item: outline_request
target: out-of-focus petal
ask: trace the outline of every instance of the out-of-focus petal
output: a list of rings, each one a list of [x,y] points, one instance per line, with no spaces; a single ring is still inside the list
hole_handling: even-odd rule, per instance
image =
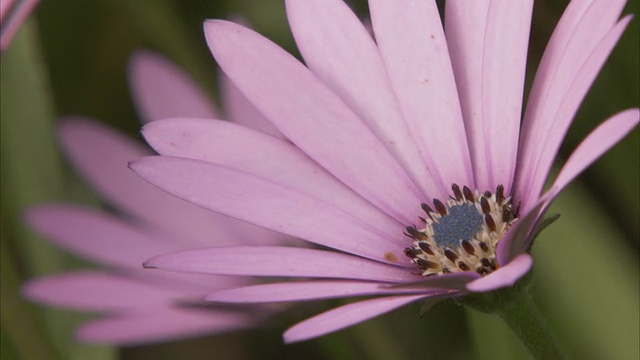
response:
[[[60,204],[58,205],[42,205],[29,209],[25,214],[25,218],[31,227],[41,234],[46,236],[60,246],[83,257],[107,264],[112,265],[138,269],[144,261],[153,255],[176,251],[184,247],[178,242],[173,242],[160,234],[128,223],[108,214],[77,206]]]
[[[191,159],[162,156],[144,158],[129,165],[133,170],[147,180],[165,190],[190,202],[221,213],[306,240],[354,254],[386,262],[409,264],[409,260],[403,254],[403,243],[397,238],[390,238],[380,233],[367,224],[322,200],[258,177],[220,165]]]
[[[182,71],[161,57],[150,52],[139,51],[130,59],[130,88],[140,116],[145,122],[174,117],[187,117],[220,118],[220,114],[205,93]]]
[[[9,0],[4,0],[2,3],[0,18],[1,33],[0,34],[0,50],[4,51],[8,46],[20,27],[38,3],[40,0],[17,0],[13,1]]]
[[[323,200],[356,217],[390,237],[394,237],[401,233],[402,225],[394,220],[358,195],[308,157],[296,147],[288,142],[245,127],[222,121],[199,119],[171,119],[152,123],[144,127],[143,134],[150,145],[162,155],[191,158],[221,164],[277,183]]]
[[[404,223],[408,223],[418,216],[415,201],[420,193],[408,176],[375,136],[347,106],[296,59],[260,35],[239,25],[220,20],[205,22],[205,32],[208,44],[220,66],[247,98],[290,140],[327,170],[361,195],[383,210]]]
[[[598,0],[587,5],[586,2],[571,2],[554,33],[546,49],[534,81],[524,117],[517,182],[519,187],[516,191],[523,194],[523,206],[525,210],[541,190],[552,162],[580,103],[628,23],[628,18],[616,23],[625,1],[619,0],[612,2]]]
[[[228,303],[255,303],[297,301],[315,300],[355,296],[378,295],[417,293],[425,294],[425,289],[397,289],[386,287],[381,287],[382,283],[368,282],[344,281],[337,280],[335,281],[301,281],[282,283],[265,284],[222,290],[206,296],[204,300],[208,301]]]
[[[388,312],[412,302],[425,298],[424,294],[415,296],[401,296],[377,298],[362,301],[342,306],[323,313],[301,322],[287,330],[283,335],[286,343],[290,343],[307,340],[316,337],[324,335],[331,332],[340,330]]]
[[[467,284],[467,289],[474,292],[487,292],[506,287],[512,286],[529,271],[533,263],[532,257],[528,254],[522,253],[505,266],[487,275]]]
[[[279,247],[275,246],[261,247],[236,246],[238,247],[224,247],[190,250],[176,253],[157,256],[145,262],[145,267],[174,271],[234,275],[279,276],[288,277],[314,277],[352,279],[387,282],[406,281],[412,281],[417,277],[404,268],[388,265],[349,255],[329,251],[290,247]]]
[[[369,3],[376,40],[394,91],[404,117],[421,152],[425,157],[428,168],[434,173],[439,172],[440,198],[447,198],[449,186],[453,183],[464,184],[474,187],[471,161],[455,81],[442,26],[436,3],[431,2],[373,0]]]
[[[260,111],[253,106],[239,90],[224,73],[219,73],[219,81],[222,93],[222,97],[225,105],[225,114],[228,119],[234,122],[248,127],[284,139],[284,135],[272,124],[268,121]]]
[[[563,167],[550,190],[555,194],[559,193],[564,187],[574,179],[586,168],[590,165],[624,137],[637,126],[640,120],[640,109],[630,109],[617,114],[612,117],[600,125],[587,136],[580,145],[576,148]]]
[[[389,82],[384,65],[373,40],[358,18],[342,0],[298,1],[286,2],[288,17],[293,34],[307,66],[330,88],[364,121],[411,177],[424,194],[430,194],[429,199],[440,195],[436,188],[436,182],[424,163],[409,129],[402,116]]]
[[[165,308],[160,311],[142,314],[122,315],[90,321],[79,328],[76,335],[79,340],[94,343],[117,345],[136,345],[177,339],[206,333],[211,334],[236,330],[255,326],[256,322],[245,314],[226,312],[184,310],[177,308]]]
[[[168,236],[173,236],[176,242],[197,246],[225,245],[235,243],[241,239],[259,244],[267,244],[273,242],[274,236],[272,232],[261,229],[255,230],[255,226],[226,217],[201,208],[166,193],[149,184],[127,168],[128,162],[150,154],[149,151],[121,134],[100,123],[77,118],[73,118],[62,122],[59,126],[59,135],[64,149],[73,164],[95,189],[117,208],[156,227]],[[246,231],[263,235],[264,239],[241,235]]]
[[[32,300],[50,305],[78,310],[93,311],[113,311],[136,312],[158,311],[159,307],[170,306],[177,298],[189,295],[183,292],[178,292],[152,285],[148,283],[137,281],[131,278],[109,274],[105,272],[96,272],[83,271],[38,278],[27,283],[23,289],[23,294]]]

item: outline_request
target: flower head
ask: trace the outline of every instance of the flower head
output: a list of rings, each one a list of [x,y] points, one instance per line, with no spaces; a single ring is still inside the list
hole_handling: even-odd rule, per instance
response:
[[[307,249],[277,246],[248,246],[195,250],[152,258],[145,265],[176,271],[224,274],[305,277],[319,280],[264,284],[215,292],[206,297],[211,301],[242,303],[308,300],[354,296],[376,296],[331,310],[296,325],[285,333],[285,341],[300,341],[340,329],[421,299],[428,305],[445,298],[495,290],[511,286],[531,269],[532,259],[528,253],[533,235],[551,201],[570,181],[638,124],[638,109],[623,111],[604,122],[576,149],[546,192],[542,190],[560,145],[585,94],[631,18],[618,19],[625,1],[571,1],[550,40],[536,75],[521,122],[526,57],[533,2],[447,1],[443,28],[435,1],[407,2],[369,1],[375,40],[342,1],[286,1],[290,25],[306,66],[260,35],[237,24],[219,20],[205,22],[206,41],[222,69],[249,100],[286,138],[280,139],[225,122],[194,119],[163,120],[143,127],[144,138],[163,156],[145,158],[130,165],[138,174],[165,190],[202,207],[313,242],[329,249]]]
[[[256,308],[232,309],[202,303],[202,297],[212,291],[249,284],[246,279],[212,275],[176,274],[145,271],[142,267],[143,261],[154,255],[196,247],[234,244],[243,239],[260,239],[260,243],[276,244],[285,241],[286,236],[211,212],[169,195],[142,180],[127,168],[128,161],[152,153],[147,149],[101,123],[76,118],[63,120],[59,128],[60,141],[71,162],[88,181],[114,208],[116,214],[72,204],[51,204],[35,206],[26,212],[26,220],[38,232],[50,238],[58,245],[80,256],[106,265],[106,269],[74,271],[35,279],[26,284],[23,291],[26,296],[36,301],[77,310],[98,311],[107,315],[78,328],[78,337],[84,341],[115,344],[137,344],[235,330],[259,325],[273,310]],[[183,115],[209,117],[217,116],[218,111],[186,76],[162,58],[149,53],[139,53],[133,58],[131,77],[133,91],[143,118],[148,122],[161,117]],[[228,86],[225,94],[232,96],[231,114],[250,105]],[[259,123],[260,117],[250,117],[245,121]]]

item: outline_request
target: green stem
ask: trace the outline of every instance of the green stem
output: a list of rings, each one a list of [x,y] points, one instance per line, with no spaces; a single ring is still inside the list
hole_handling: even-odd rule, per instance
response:
[[[510,301],[502,307],[497,309],[496,312],[514,332],[528,349],[535,359],[564,359],[565,357],[547,331],[544,321],[538,312],[529,290],[529,286],[524,286],[518,291],[513,291],[510,295]]]

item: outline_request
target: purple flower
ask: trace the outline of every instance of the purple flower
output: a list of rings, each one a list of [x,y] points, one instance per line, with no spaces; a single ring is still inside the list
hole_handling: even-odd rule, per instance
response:
[[[137,344],[235,330],[259,325],[274,310],[265,308],[232,310],[203,303],[201,298],[211,291],[250,284],[249,279],[224,276],[151,272],[142,268],[143,261],[154,255],[197,247],[236,244],[242,239],[260,239],[260,243],[276,244],[285,241],[287,236],[211,212],[169,195],[145,182],[127,168],[127,162],[152,153],[125,136],[97,122],[75,118],[64,120],[59,128],[60,141],[71,162],[88,181],[116,210],[117,214],[72,204],[54,204],[37,206],[26,211],[26,220],[38,232],[50,238],[58,245],[80,256],[107,265],[105,270],[80,270],[34,279],[24,286],[23,292],[30,299],[50,305],[74,309],[100,312],[106,315],[81,326],[76,333],[82,341],[116,344]],[[210,117],[217,117],[218,111],[186,76],[164,60],[150,53],[140,53],[133,58],[131,75],[133,92],[143,118],[148,121],[163,117],[180,115]],[[269,129],[258,116],[250,116],[249,104],[226,80],[225,92],[230,117],[243,116],[247,126]]]
[[[7,48],[19,28],[38,3],[40,0],[3,0],[0,4],[0,50],[3,51]]]
[[[316,279],[256,285],[214,292],[205,298],[214,302],[251,303],[312,300],[356,296],[374,296],[315,316],[292,327],[284,335],[286,342],[300,341],[335,331],[421,299],[427,306],[445,298],[510,287],[531,269],[532,259],[528,252],[533,236],[548,205],[569,182],[638,124],[639,109],[625,110],[602,123],[573,153],[547,191],[542,190],[560,145],[585,94],[631,18],[618,19],[626,1],[578,0],[571,2],[552,35],[537,72],[521,123],[526,56],[533,1],[447,1],[443,28],[435,2],[369,0],[374,39],[343,1],[286,1],[290,25],[306,66],[260,35],[235,23],[219,20],[205,22],[206,41],[222,69],[253,105],[286,136],[282,139],[226,122],[195,119],[168,119],[144,126],[143,135],[160,156],[144,158],[131,164],[132,169],[158,187],[202,207],[321,245],[324,249],[272,246],[243,246],[195,250],[155,257],[146,262],[147,267],[199,273],[295,277]]]

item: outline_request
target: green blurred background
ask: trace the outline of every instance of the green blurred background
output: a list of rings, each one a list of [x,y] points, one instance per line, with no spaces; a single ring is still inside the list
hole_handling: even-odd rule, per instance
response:
[[[26,229],[20,221],[20,211],[29,205],[45,201],[66,201],[103,206],[89,188],[79,180],[58,152],[53,131],[57,117],[73,114],[99,119],[141,140],[139,125],[127,88],[126,65],[132,51],[143,48],[155,50],[184,67],[215,99],[216,66],[204,42],[201,27],[204,19],[240,16],[268,37],[297,55],[281,0],[172,1],[162,0],[43,0],[32,19],[28,22],[2,57],[1,90],[1,202],[1,358],[6,359],[172,359],[178,357],[196,359],[334,359],[511,359],[528,358],[517,340],[496,318],[467,311],[453,303],[441,303],[420,319],[418,305],[412,305],[373,320],[326,337],[289,346],[282,345],[281,332],[297,321],[335,305],[339,302],[303,303],[264,329],[122,349],[76,343],[73,339],[73,328],[91,315],[48,309],[27,303],[19,297],[20,282],[37,275],[93,265],[64,253]],[[555,338],[573,359],[636,359],[640,357],[638,265],[640,201],[639,130],[635,131],[581,176],[558,200],[551,211],[563,214],[559,221],[541,235],[534,248],[537,301]],[[634,20],[591,90],[563,146],[560,159],[564,159],[589,131],[611,114],[639,104],[639,23]],[[528,74],[533,74],[547,40],[567,1],[538,0],[535,7]],[[352,1],[353,8],[366,18],[366,1]],[[639,13],[640,1],[630,1],[624,13]]]

